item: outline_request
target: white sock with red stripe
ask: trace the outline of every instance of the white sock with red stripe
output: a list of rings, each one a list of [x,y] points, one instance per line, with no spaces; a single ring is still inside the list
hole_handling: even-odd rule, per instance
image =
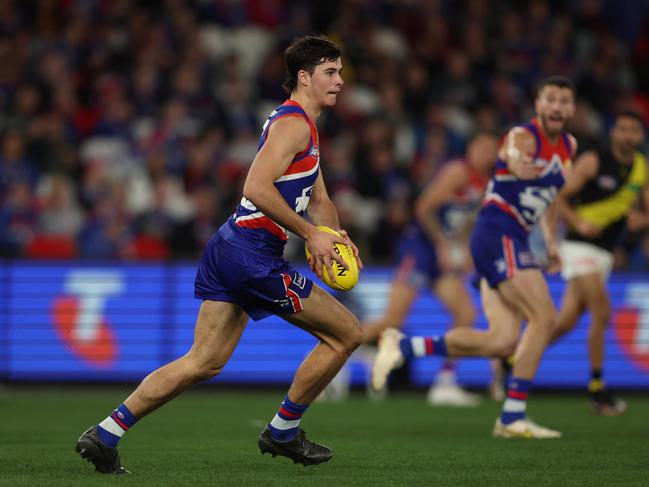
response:
[[[444,336],[435,336],[429,337],[418,336],[414,337],[404,338],[400,341],[400,348],[403,356],[407,359],[413,357],[421,357],[431,355],[446,356],[448,355]]]
[[[97,425],[97,433],[101,441],[107,446],[115,448],[121,438],[138,420],[123,403],[117,408],[107,418]]]
[[[281,405],[277,413],[268,425],[272,436],[275,440],[284,442],[292,439],[298,432],[301,418],[309,405],[302,405],[296,404],[289,400],[287,395]]]
[[[526,402],[528,397],[528,393],[532,381],[515,377],[511,377],[509,384],[506,399],[504,403],[501,418],[501,422],[504,424],[509,424],[517,420],[525,419],[526,413]]]

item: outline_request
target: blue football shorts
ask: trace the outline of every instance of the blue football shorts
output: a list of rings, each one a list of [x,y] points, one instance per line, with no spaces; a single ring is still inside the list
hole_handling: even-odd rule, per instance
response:
[[[477,273],[486,279],[491,288],[496,288],[498,284],[512,277],[517,269],[538,268],[539,266],[529,246],[527,235],[512,233],[505,233],[500,229],[496,229],[483,225],[476,224],[471,237],[470,247],[475,268]]]
[[[431,286],[442,274],[438,261],[437,254],[434,247],[421,229],[414,226],[409,226],[400,238],[397,244],[396,250],[397,268],[396,280],[410,285],[419,288],[426,286]]]
[[[302,311],[302,300],[306,299],[311,293],[313,282],[297,271],[282,257],[264,255],[234,245],[224,240],[217,231],[209,241],[199,264],[195,280],[194,296],[199,299],[237,303],[256,321],[273,314],[282,315]]]

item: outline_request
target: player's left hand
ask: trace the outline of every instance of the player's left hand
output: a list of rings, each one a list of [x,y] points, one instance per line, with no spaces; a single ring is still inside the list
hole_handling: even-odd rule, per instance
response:
[[[345,244],[349,246],[352,250],[357,262],[359,270],[363,268],[363,264],[360,258],[358,249],[351,239],[350,239],[346,230],[342,229],[338,229],[337,231],[345,240]]]

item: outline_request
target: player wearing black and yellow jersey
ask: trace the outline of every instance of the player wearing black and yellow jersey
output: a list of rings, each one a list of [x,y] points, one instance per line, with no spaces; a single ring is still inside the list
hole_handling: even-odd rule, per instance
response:
[[[647,160],[638,150],[644,140],[644,124],[642,118],[634,112],[626,111],[618,114],[610,133],[610,147],[603,150],[585,152],[577,158],[572,172],[557,199],[559,212],[570,228],[560,248],[563,266],[562,276],[567,282],[557,326],[552,341],[556,340],[572,329],[582,314],[588,310],[591,318],[588,339],[591,374],[589,385],[592,407],[595,412],[607,415],[617,415],[626,411],[626,404],[606,389],[602,376],[605,344],[605,331],[611,315],[611,306],[606,284],[613,266],[613,249],[623,236],[627,228],[627,217],[637,228],[649,226],[649,214],[640,212],[636,207],[639,199],[649,204],[649,188],[647,174]]]

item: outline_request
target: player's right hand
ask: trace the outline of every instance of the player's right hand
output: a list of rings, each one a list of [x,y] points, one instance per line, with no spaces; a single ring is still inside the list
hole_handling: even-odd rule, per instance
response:
[[[346,244],[345,238],[334,234],[315,229],[304,241],[311,255],[311,257],[308,262],[312,270],[318,277],[322,279],[323,267],[326,268],[332,281],[335,281],[335,277],[334,272],[331,267],[332,262],[335,261],[342,265],[345,269],[349,269],[349,267],[343,258],[335,252],[334,243]]]
[[[539,169],[535,166],[533,158],[531,155],[520,152],[515,157],[511,157],[509,165],[510,170],[518,179],[528,180],[537,178],[539,174]]]
[[[521,127],[516,127],[508,132],[504,143],[499,153],[507,165],[509,172],[519,179],[528,180],[537,178],[540,172],[539,167],[535,166],[533,157],[536,151],[536,141],[533,135],[527,130]]]
[[[575,230],[582,236],[586,238],[596,238],[600,236],[602,231],[601,227],[600,227],[593,223],[584,219],[581,219],[577,222]]]

